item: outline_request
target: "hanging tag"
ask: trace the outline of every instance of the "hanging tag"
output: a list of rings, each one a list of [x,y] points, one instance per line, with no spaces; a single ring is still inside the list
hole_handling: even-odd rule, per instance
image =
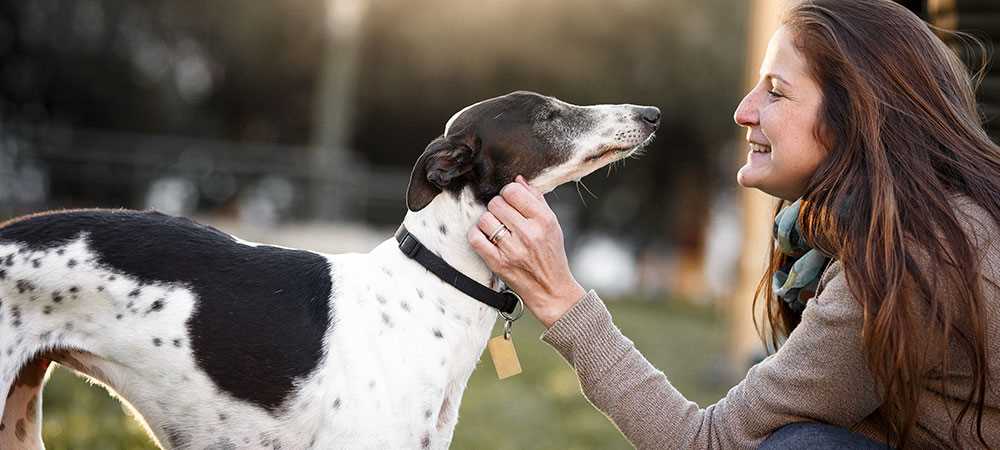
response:
[[[511,332],[512,320],[506,320],[504,328],[504,335],[492,337],[488,343],[488,348],[499,379],[502,380],[521,373],[522,369],[513,344]]]

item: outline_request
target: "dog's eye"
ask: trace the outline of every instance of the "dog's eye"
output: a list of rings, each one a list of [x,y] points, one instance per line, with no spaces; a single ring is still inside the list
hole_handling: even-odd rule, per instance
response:
[[[559,115],[559,111],[556,109],[550,109],[542,113],[540,118],[544,121],[551,121],[557,119]]]

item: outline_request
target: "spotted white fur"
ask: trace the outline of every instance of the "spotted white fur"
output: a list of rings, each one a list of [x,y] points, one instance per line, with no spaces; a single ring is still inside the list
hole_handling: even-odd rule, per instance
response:
[[[181,284],[147,284],[98,264],[89,236],[84,235],[64,245],[35,251],[17,242],[0,243],[0,390],[12,385],[10,397],[0,396],[0,449],[41,449],[40,393],[46,368],[34,372],[24,365],[43,353],[98,382],[120,397],[164,448],[221,449],[251,448],[290,449],[370,448],[375,449],[444,449],[450,446],[464,388],[482,353],[498,313],[464,295],[401,253],[394,239],[388,239],[367,254],[321,255],[329,261],[334,289],[328,302],[336,312],[324,338],[323,357],[315,371],[297,383],[294,396],[278,412],[269,412],[234,397],[217,388],[194,359],[185,325],[199,301],[194,292]],[[466,243],[466,235],[486,209],[469,187],[457,194],[440,193],[422,210],[408,212],[402,223],[429,249],[478,282],[495,287],[496,278]],[[601,118],[591,132],[571,137],[576,153],[565,162],[545,170],[531,182],[545,191],[591,172],[642,143],[651,132],[638,138],[626,114],[631,105],[590,107]],[[598,159],[592,157],[610,148],[623,149]],[[239,245],[257,246],[253,242],[239,241]],[[461,112],[450,119],[446,129],[454,122]]]

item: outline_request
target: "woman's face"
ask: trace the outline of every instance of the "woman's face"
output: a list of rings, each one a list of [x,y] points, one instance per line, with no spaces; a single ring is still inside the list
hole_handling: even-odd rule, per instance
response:
[[[821,89],[808,73],[806,61],[794,47],[791,33],[783,26],[772,37],[760,69],[760,80],[739,104],[734,116],[736,123],[747,128],[748,154],[746,164],[739,170],[737,178],[740,185],[761,190],[771,195],[791,201],[799,198],[803,195],[809,181],[826,153],[815,134],[822,97]]]

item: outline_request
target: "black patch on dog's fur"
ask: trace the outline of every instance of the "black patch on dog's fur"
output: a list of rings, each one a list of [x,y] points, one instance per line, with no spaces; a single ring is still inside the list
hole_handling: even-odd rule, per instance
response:
[[[276,413],[293,390],[295,381],[314,371],[322,358],[322,341],[331,322],[330,297],[332,285],[328,260],[316,254],[267,246],[250,247],[213,228],[155,212],[88,210],[36,215],[12,222],[0,229],[0,241],[22,242],[36,251],[64,245],[86,233],[89,248],[97,254],[98,265],[132,277],[144,284],[163,283],[188,287],[198,296],[195,309],[187,324],[195,360],[222,391]]]

